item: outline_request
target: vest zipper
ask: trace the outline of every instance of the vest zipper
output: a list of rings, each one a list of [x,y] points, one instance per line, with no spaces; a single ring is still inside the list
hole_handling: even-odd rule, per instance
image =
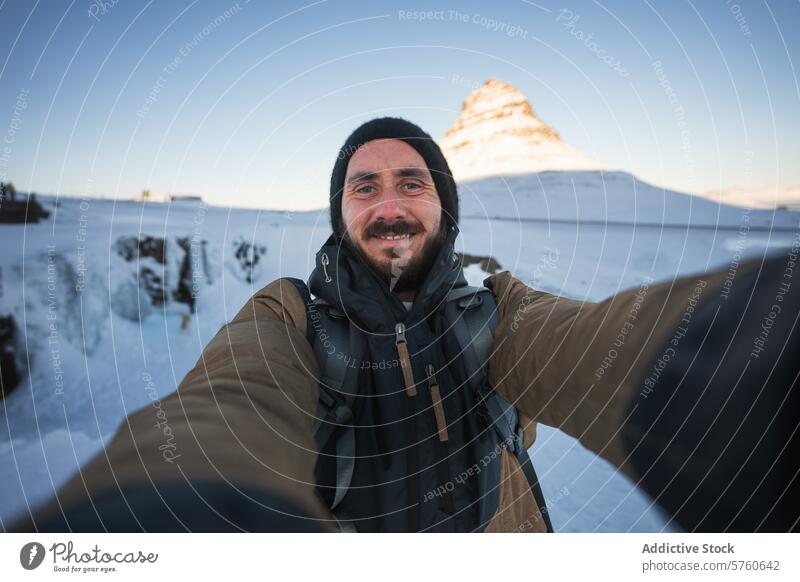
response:
[[[448,441],[448,433],[446,419],[443,405],[441,400],[441,396],[439,386],[435,376],[433,363],[426,364],[427,379],[437,425],[439,439],[442,443]]]
[[[412,369],[410,356],[408,350],[405,334],[405,324],[400,322],[396,324],[395,328],[396,334],[396,340],[395,340],[397,352],[399,357],[403,375],[407,397],[415,396],[417,392]]]

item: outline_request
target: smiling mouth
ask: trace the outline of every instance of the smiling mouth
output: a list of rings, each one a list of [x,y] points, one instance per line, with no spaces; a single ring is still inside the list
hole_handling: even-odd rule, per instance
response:
[[[416,233],[408,233],[404,234],[394,234],[374,235],[373,238],[377,238],[381,240],[387,241],[391,241],[408,240],[412,237],[416,235]]]

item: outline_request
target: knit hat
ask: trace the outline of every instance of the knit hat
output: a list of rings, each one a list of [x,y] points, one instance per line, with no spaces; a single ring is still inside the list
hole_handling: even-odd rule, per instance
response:
[[[342,236],[345,230],[342,218],[342,194],[347,167],[350,159],[357,149],[367,142],[378,139],[398,139],[407,143],[417,151],[426,163],[434,182],[443,211],[442,219],[448,225],[457,224],[459,216],[457,187],[447,162],[439,147],[429,134],[416,125],[402,118],[390,117],[382,117],[366,122],[353,131],[340,149],[331,175],[330,192],[330,211],[331,225],[335,235]]]

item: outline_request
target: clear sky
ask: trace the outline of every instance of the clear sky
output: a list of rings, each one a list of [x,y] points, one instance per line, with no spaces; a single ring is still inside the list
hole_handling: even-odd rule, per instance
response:
[[[197,194],[217,204],[292,209],[318,208],[327,204],[329,175],[339,146],[359,123],[379,115],[403,115],[439,139],[457,116],[465,96],[485,79],[496,78],[512,83],[528,96],[537,114],[569,142],[610,168],[627,170],[650,182],[688,192],[745,184],[800,184],[800,89],[798,85],[800,4],[796,1],[611,2],[498,0],[493,2],[398,2],[322,0],[316,2],[73,0],[0,0],[0,178],[13,180],[19,190],[127,198],[142,191]]]

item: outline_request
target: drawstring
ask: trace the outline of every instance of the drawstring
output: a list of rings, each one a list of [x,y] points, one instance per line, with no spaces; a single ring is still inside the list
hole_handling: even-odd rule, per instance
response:
[[[325,277],[325,282],[328,283],[332,281],[332,279],[328,273],[327,268],[327,267],[329,263],[329,259],[326,253],[322,253],[321,261],[323,268],[324,273],[326,278]]]

